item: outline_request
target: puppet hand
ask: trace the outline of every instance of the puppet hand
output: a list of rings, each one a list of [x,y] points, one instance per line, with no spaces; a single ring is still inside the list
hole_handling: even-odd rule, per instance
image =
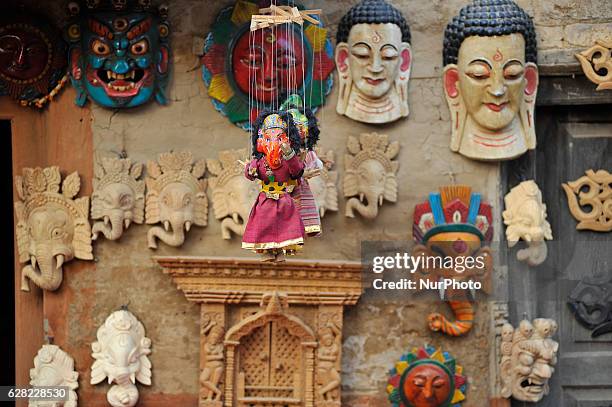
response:
[[[321,171],[322,170],[314,168],[316,169],[309,169],[304,171],[304,173],[303,177],[307,179],[313,178],[319,176],[321,173]]]
[[[280,147],[285,157],[286,156],[292,156],[292,155],[294,152],[290,145],[287,143],[282,143]]]

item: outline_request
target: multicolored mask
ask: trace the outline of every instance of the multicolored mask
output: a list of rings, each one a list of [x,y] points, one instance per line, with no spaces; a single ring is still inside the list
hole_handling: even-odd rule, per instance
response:
[[[313,109],[324,104],[326,96],[330,93],[333,82],[331,74],[334,68],[332,43],[327,37],[327,29],[306,21],[303,26],[287,24],[268,29],[260,29],[253,32],[249,29],[252,15],[259,13],[260,8],[270,7],[271,0],[238,0],[235,5],[222,9],[205,41],[202,75],[215,108],[235,124],[249,131],[251,124],[262,111],[280,106],[293,93],[297,93],[307,101],[309,107]],[[276,6],[287,5],[303,8],[296,1],[273,1]]]
[[[444,261],[438,262],[427,262],[428,266],[422,267],[416,277],[420,279],[436,282],[442,279],[453,279],[460,282],[476,281],[482,283],[482,290],[487,293],[490,289],[489,275],[492,270],[493,258],[488,246],[493,235],[491,206],[483,202],[480,195],[473,193],[469,186],[453,185],[440,187],[440,193],[431,193],[428,202],[417,205],[414,212],[413,236],[416,244],[411,255],[429,258],[441,257]],[[448,301],[456,317],[456,321],[450,321],[443,314],[433,313],[428,316],[430,330],[439,331],[451,336],[459,336],[467,334],[471,329],[474,321],[474,306],[470,300],[475,294],[465,290],[441,290],[441,298]],[[452,260],[447,268],[447,258]]]
[[[125,108],[138,106],[147,102],[153,97],[161,104],[167,104],[165,91],[169,78],[169,59],[170,55],[169,38],[169,26],[167,20],[167,6],[160,6],[158,14],[150,11],[150,0],[131,1],[123,0],[111,0],[109,5],[105,0],[87,1],[87,7],[80,7],[76,2],[70,3],[69,10],[76,20],[69,25],[67,34],[70,44],[70,74],[72,83],[77,91],[76,105],[83,106],[88,97],[101,106],[112,108]]]
[[[279,168],[282,162],[281,155],[281,144],[288,143],[287,130],[287,123],[277,114],[271,114],[264,119],[263,124],[259,130],[259,137],[257,141],[257,152],[263,153],[270,168],[275,169]]]
[[[48,101],[52,99],[63,86],[67,80],[66,69],[67,64],[66,55],[66,45],[57,29],[41,18],[37,16],[18,13],[8,13],[0,21],[0,95],[9,95],[25,106],[32,105],[40,108]]]
[[[443,79],[445,95],[451,114],[452,130],[451,149],[469,158],[480,160],[506,160],[515,158],[536,146],[534,114],[538,83],[536,40],[534,25],[529,15],[512,0],[477,0],[464,7],[446,28],[444,40],[444,68]]]
[[[466,399],[465,394],[467,390],[467,380],[463,374],[463,368],[457,364],[454,358],[447,352],[428,346],[420,348],[413,348],[412,353],[404,354],[389,373],[390,377],[386,388],[393,407],[459,407],[461,402]]]

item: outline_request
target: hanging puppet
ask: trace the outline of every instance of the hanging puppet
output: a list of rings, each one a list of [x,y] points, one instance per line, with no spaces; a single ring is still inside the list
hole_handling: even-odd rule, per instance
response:
[[[90,0],[83,7],[76,2],[70,3],[69,10],[74,20],[68,27],[67,36],[70,43],[69,55],[71,81],[77,92],[76,105],[84,106],[88,98],[100,105],[109,108],[126,108],[138,106],[148,102],[153,98],[160,104],[167,104],[165,91],[169,78],[170,51],[169,40],[169,27],[167,19],[168,6],[160,6],[157,13],[151,10],[151,0]]]
[[[300,135],[301,141],[300,159],[304,162],[304,174],[299,180],[291,195],[295,202],[299,205],[300,211],[300,215],[304,224],[305,232],[310,236],[319,236],[322,232],[319,212],[314,195],[310,187],[308,180],[320,175],[323,165],[322,161],[318,158],[314,149],[319,139],[320,132],[316,118],[310,109],[303,107],[303,102],[299,95],[291,95],[285,103],[281,106],[281,110],[286,110],[292,117]]]
[[[490,289],[490,276],[493,266],[493,257],[489,246],[493,235],[492,216],[492,207],[482,201],[480,194],[472,193],[471,187],[462,185],[441,186],[439,193],[431,193],[428,201],[416,206],[414,213],[413,236],[416,243],[411,256],[427,259],[417,272],[416,278],[434,283],[447,279],[452,279],[460,283],[473,281],[481,283],[483,292],[488,293]],[[439,331],[451,336],[462,336],[467,334],[473,326],[475,311],[473,302],[476,293],[469,290],[451,288],[447,290],[440,289],[441,299],[448,302],[455,315],[456,320],[451,320],[440,313],[431,313],[428,317],[429,328],[433,331]],[[441,261],[429,261],[438,257]]]
[[[444,66],[443,79],[445,96],[451,113],[451,150],[476,160],[507,160],[515,158],[536,147],[534,114],[538,83],[537,52],[536,34],[531,17],[512,0],[476,0],[463,8],[457,16],[448,24],[444,36]]]
[[[0,19],[0,96],[8,95],[24,106],[31,106],[42,107],[55,96],[67,81],[66,68],[66,45],[57,29],[38,16],[25,14],[21,12],[7,12]]]
[[[363,0],[348,11],[342,18],[338,27],[335,60],[339,77],[339,95],[336,109],[338,114],[345,115],[354,120],[367,123],[389,123],[409,115],[408,98],[408,88],[412,59],[410,43],[411,37],[409,25],[400,11],[384,0]]]
[[[301,141],[298,129],[290,113],[277,111],[264,111],[254,123],[252,133],[253,159],[245,165],[245,176],[253,181],[257,179],[261,181],[261,190],[251,211],[242,242],[243,248],[262,254],[262,261],[283,261],[283,254],[294,254],[303,244],[305,235],[304,224],[301,218],[299,207],[290,196],[304,172],[304,164],[299,156]]]
[[[305,101],[307,106],[314,110],[325,103],[326,96],[330,93],[333,83],[332,72],[334,68],[332,44],[319,18],[307,16],[301,5],[294,1],[272,1],[238,0],[236,4],[221,11],[206,39],[202,61],[202,76],[213,104],[216,109],[233,123],[248,131],[260,111],[279,108],[291,94],[298,93]],[[299,9],[297,21],[293,10],[289,11],[289,24],[271,24],[265,28],[251,29],[252,19],[272,3],[281,8],[283,4]]]

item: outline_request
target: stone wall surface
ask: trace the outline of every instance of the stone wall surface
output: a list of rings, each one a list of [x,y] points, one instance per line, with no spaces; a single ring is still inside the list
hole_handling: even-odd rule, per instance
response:
[[[343,217],[345,199],[340,198],[340,212],[327,212],[323,222],[324,236],[308,240],[302,257],[313,259],[360,260],[360,240],[411,240],[412,208],[438,186],[454,182],[469,184],[495,207],[497,236],[500,231],[499,165],[473,162],[449,151],[449,116],[440,80],[443,30],[446,24],[467,0],[437,0],[423,1],[393,0],[403,12],[411,25],[414,62],[410,91],[410,117],[392,124],[379,126],[361,124],[336,114],[336,87],[318,114],[321,125],[321,147],[336,151],[336,168],[340,174],[340,194],[347,136],[376,131],[401,142],[398,203],[385,202],[374,222]],[[86,406],[88,397],[99,399],[105,390],[104,385],[93,389],[89,384],[89,345],[95,338],[95,331],[111,312],[124,304],[142,321],[153,344],[153,386],[142,389],[144,405],[157,394],[184,395],[185,405],[195,405],[199,364],[199,309],[185,298],[155,264],[152,255],[198,255],[251,256],[240,248],[240,240],[235,237],[230,241],[221,240],[220,226],[210,207],[208,227],[193,227],[183,247],[171,248],[161,243],[157,251],[148,250],[146,243],[147,226],[133,224],[119,242],[99,241],[95,244],[95,270],[70,274],[74,261],[67,266],[66,280],[60,294],[69,300],[64,309],[65,327],[61,327],[66,343],[61,345],[78,356],[76,364],[81,373],[80,398]],[[249,147],[248,135],[215,111],[202,80],[197,57],[191,53],[193,36],[206,36],[218,12],[233,1],[174,0],[169,2],[172,32],[173,68],[168,107],[152,104],[127,111],[114,111],[91,105],[94,157],[110,156],[125,150],[131,159],[143,163],[166,151],[192,150],[195,159],[215,159],[219,150]],[[452,340],[427,330],[425,315],[434,309],[448,314],[447,305],[437,302],[409,302],[365,295],[357,306],[346,311],[344,329],[343,382],[346,406],[385,406],[386,372],[403,352],[426,343],[442,347],[453,354],[464,367],[470,381],[466,407],[484,406],[489,396],[489,350],[490,337],[487,304],[478,304],[476,327],[467,337]],[[612,9],[608,0],[518,0],[535,19],[543,62],[554,57],[574,67],[573,50],[587,47],[604,31],[611,32]],[[339,19],[356,0],[307,0],[305,6],[323,8],[325,24],[334,36]],[[56,0],[42,2],[28,0],[32,7],[43,11],[61,23],[65,20],[65,2]],[[57,103],[73,103],[66,100],[72,93],[64,92]]]

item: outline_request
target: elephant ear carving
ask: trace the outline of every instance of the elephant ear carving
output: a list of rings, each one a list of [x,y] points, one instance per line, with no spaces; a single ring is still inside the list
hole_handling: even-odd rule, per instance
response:
[[[75,197],[78,193],[80,189],[80,178],[77,172],[73,172],[65,178],[62,184],[62,193],[66,198],[71,199]]]
[[[207,179],[203,179],[198,181],[199,186],[199,190],[196,196],[196,204],[194,207],[194,224],[201,226],[207,226],[208,210],[208,199],[206,194],[207,184]]]
[[[15,185],[18,197],[23,201],[25,200],[24,186],[22,177],[18,175],[19,176],[15,176]]]
[[[133,213],[133,219],[134,223],[138,224],[142,224],[144,222],[145,200],[144,196],[142,195],[137,195],[137,196],[134,202]]]
[[[358,178],[355,169],[347,169],[344,177],[343,184],[344,196],[347,197],[355,196],[359,193],[358,186]]]
[[[335,171],[329,171],[328,174],[327,188],[326,199],[326,209],[332,211],[338,211],[338,192],[336,186],[338,178],[338,173]]]
[[[146,178],[147,193],[146,195],[145,218],[147,224],[157,224],[160,220],[159,194],[155,180],[151,178]]]
[[[100,198],[100,196],[98,191],[94,191],[92,195],[91,208],[91,218],[94,219],[101,219],[104,215],[104,211],[102,201]]]
[[[214,214],[216,219],[222,219],[229,215],[229,208],[227,204],[227,191],[218,187],[217,189],[213,189],[212,199],[213,205]]]
[[[398,189],[397,180],[395,174],[387,174],[385,179],[384,198],[391,202],[396,202],[397,200]]]
[[[87,215],[89,211],[89,198],[85,197],[74,200],[75,205],[83,216],[81,216],[75,220],[75,227],[73,241],[74,250],[76,258],[87,260],[91,260],[93,259],[91,239],[91,227],[88,220]]]
[[[19,201],[14,204],[17,221],[16,227],[16,235],[17,245],[19,256],[19,260],[22,264],[29,260],[29,254],[28,250],[29,246],[29,236],[27,226],[27,219],[25,219],[25,205]]]

